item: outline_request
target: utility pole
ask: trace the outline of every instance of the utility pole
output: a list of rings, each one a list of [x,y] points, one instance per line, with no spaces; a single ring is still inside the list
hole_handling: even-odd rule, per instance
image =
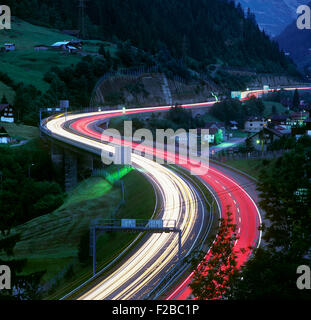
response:
[[[89,1],[87,0],[79,0],[79,6],[78,4],[79,12],[79,21],[80,33],[80,37],[83,39],[87,39],[88,35],[87,34],[86,17],[85,12],[86,5],[86,1]]]

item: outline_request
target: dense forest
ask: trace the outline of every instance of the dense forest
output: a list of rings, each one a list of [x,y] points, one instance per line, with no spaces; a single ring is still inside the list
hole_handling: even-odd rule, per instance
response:
[[[248,261],[227,294],[230,299],[241,300],[310,300],[311,294],[310,290],[298,290],[297,285],[297,267],[301,265],[310,265],[311,226],[310,221],[311,212],[310,207],[311,200],[310,193],[310,176],[311,172],[310,163],[311,139],[307,135],[300,138],[290,151],[276,160],[263,160],[263,169],[260,176],[258,187],[260,194],[260,207],[265,213],[266,221],[263,225],[263,238],[265,245],[256,250],[254,258]],[[310,282],[307,277],[304,281],[306,286]]]
[[[261,72],[294,73],[295,68],[284,54],[280,52],[277,44],[270,41],[269,37],[258,28],[254,15],[250,12],[245,14],[240,5],[235,5],[234,1],[222,0],[165,0],[93,0],[86,2],[86,33],[88,38],[115,41],[121,40],[125,41],[129,40],[131,44],[150,53],[165,56],[170,55],[198,71],[203,71],[206,66],[212,64],[221,64],[235,66],[252,67]],[[30,22],[60,29],[80,29],[79,16],[79,1],[65,0],[23,0],[19,1],[8,0],[7,4],[11,6],[13,14]]]
[[[10,75],[0,71],[0,81],[15,92],[14,106],[17,112],[17,120],[32,125],[37,125],[38,121],[39,108],[49,105],[57,105],[59,100],[70,100],[70,106],[72,110],[88,107],[93,89],[99,78],[106,73],[121,69],[155,65],[169,77],[177,76],[187,81],[193,79],[204,81],[210,80],[225,91],[241,89],[246,87],[246,76],[231,74],[221,67],[235,67],[254,71],[298,76],[295,65],[280,50],[275,42],[271,42],[268,36],[258,28],[254,15],[249,11],[245,14],[243,9],[233,1],[221,0],[151,0],[90,0],[85,2],[86,39],[108,40],[114,44],[116,48],[112,54],[103,44],[99,50],[97,57],[86,56],[77,64],[63,69],[51,63],[51,70],[44,75],[44,81],[50,86],[46,92],[40,92],[35,86],[18,83],[16,79],[12,80]],[[11,7],[12,15],[32,23],[62,30],[81,30],[78,0],[40,0],[19,1],[7,0],[7,4]]]
[[[0,265],[9,265],[12,273],[12,290],[0,290],[0,300],[19,300],[40,299],[39,282],[46,270],[43,270],[25,275],[20,273],[24,270],[28,259],[16,259],[14,256],[14,248],[16,244],[20,239],[20,235],[11,232],[13,228],[32,219],[49,213],[61,206],[64,200],[64,194],[62,190],[61,185],[53,180],[53,169],[51,161],[45,146],[40,140],[37,139],[24,146],[17,148],[12,148],[4,146],[0,146],[0,209],[1,213],[0,230]]]

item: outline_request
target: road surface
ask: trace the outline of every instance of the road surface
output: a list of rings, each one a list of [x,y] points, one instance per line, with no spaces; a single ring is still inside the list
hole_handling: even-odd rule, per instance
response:
[[[148,292],[149,288],[155,285],[172,264],[176,263],[177,251],[177,237],[169,234],[156,234],[149,237],[147,241],[126,261],[115,271],[93,288],[83,295],[80,299],[142,299]],[[154,162],[138,154],[132,154],[133,165],[144,170],[157,185],[159,190],[161,190],[164,207],[162,219],[175,219],[182,231],[182,242],[184,255],[190,252],[198,239],[205,223],[204,208],[193,186],[169,169]],[[227,172],[222,168],[215,165],[210,165],[208,172],[200,176],[215,192],[220,202],[221,210],[224,215],[228,207],[233,215],[233,223],[237,224],[239,238],[235,243],[235,248],[238,252],[238,266],[242,266],[249,258],[252,251],[249,247],[260,246],[261,233],[258,229],[261,223],[261,216],[257,206],[250,194],[249,186],[241,182],[240,179]],[[122,116],[124,112],[116,111],[110,111],[68,116],[66,121],[70,121],[70,130],[64,128],[65,120],[63,116],[51,120],[46,123],[46,133],[59,140],[97,152],[103,149],[113,152],[114,148],[101,142],[106,139],[94,127],[94,123],[113,117]],[[191,291],[188,285],[193,277],[191,273],[180,286],[169,295],[168,299],[188,299],[191,295]],[[176,155],[166,152],[162,153],[151,147],[144,147],[143,152],[171,159],[176,159]],[[163,107],[131,109],[125,113],[130,114],[168,110],[170,106]],[[120,140],[113,143],[128,145],[138,151],[142,150],[138,144]],[[198,104],[184,105],[184,107],[191,108],[214,105],[214,101]],[[254,95],[263,93],[263,89],[249,92]],[[187,163],[182,165],[186,170],[191,170],[191,164]],[[208,252],[205,259],[209,258]],[[287,90],[294,90],[292,87]],[[207,168],[209,164],[204,164]]]

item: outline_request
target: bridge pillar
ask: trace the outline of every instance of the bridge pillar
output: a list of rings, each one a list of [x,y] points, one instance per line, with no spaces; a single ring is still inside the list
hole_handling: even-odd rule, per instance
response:
[[[62,176],[63,172],[63,168],[64,154],[63,149],[58,146],[54,143],[52,141],[51,146],[51,158],[53,166],[54,169],[57,175],[58,176]]]
[[[84,155],[80,154],[82,155],[79,155],[78,166],[79,177],[83,179],[90,176],[93,171],[94,167],[94,164],[93,157],[91,154],[87,155],[86,154]]]
[[[65,186],[65,190],[68,191],[72,190],[77,184],[78,182],[78,165],[77,154],[67,150],[65,150],[64,153],[64,164],[65,182],[64,180]]]
[[[59,183],[64,185],[65,191],[69,191],[73,189],[78,184],[79,180],[83,180],[91,176],[95,165],[97,165],[97,158],[91,154],[74,149],[61,144],[56,143],[52,140],[50,146],[51,160],[53,164],[53,169]],[[99,159],[98,161],[100,163],[101,163]]]

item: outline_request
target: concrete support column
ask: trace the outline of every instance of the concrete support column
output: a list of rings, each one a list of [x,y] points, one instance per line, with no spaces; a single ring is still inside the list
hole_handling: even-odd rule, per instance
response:
[[[52,141],[51,146],[51,158],[53,166],[55,171],[58,176],[62,176],[63,172],[63,168],[64,154],[63,149],[59,147],[54,143]]]
[[[93,156],[91,155],[81,155],[83,154],[79,155],[78,166],[78,170],[79,174],[83,179],[91,175],[92,171],[93,173],[94,165]]]
[[[67,150],[66,149],[64,153],[65,155],[64,159],[65,183],[65,188],[66,192],[71,190],[77,185],[78,181],[78,164],[77,155],[74,153]]]

